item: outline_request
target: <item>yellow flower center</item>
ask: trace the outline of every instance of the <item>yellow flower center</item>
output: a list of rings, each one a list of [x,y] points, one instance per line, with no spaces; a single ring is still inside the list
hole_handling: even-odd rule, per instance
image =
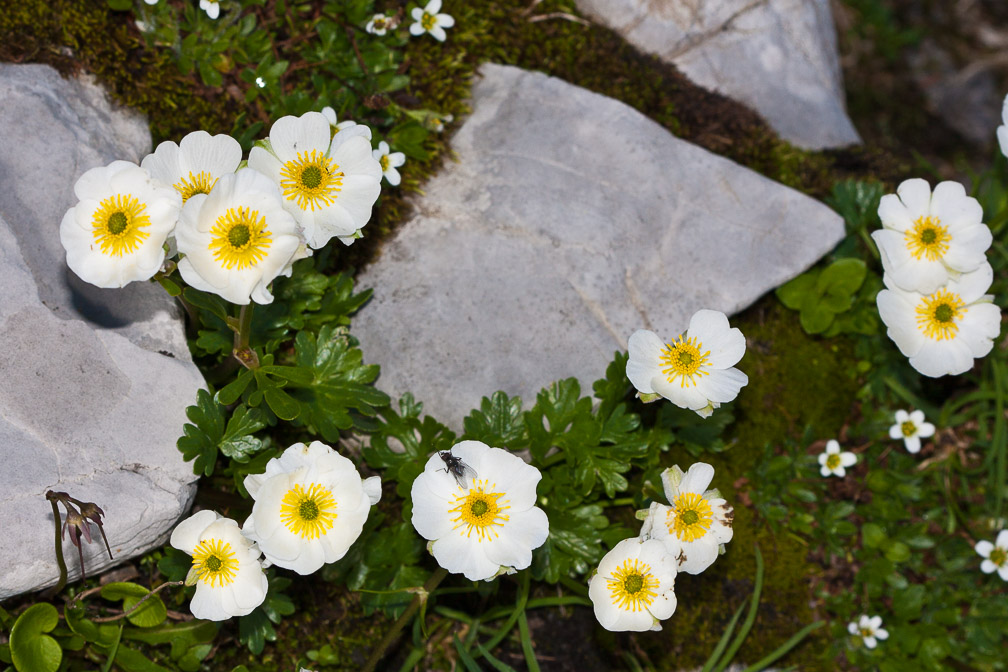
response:
[[[870,628],[860,628],[859,633],[863,638],[872,637],[874,636],[874,631]]]
[[[456,514],[452,520],[454,524],[453,530],[464,529],[464,533],[467,538],[475,533],[480,541],[499,536],[497,529],[510,519],[504,512],[511,508],[508,500],[503,498],[506,493],[489,492],[492,488],[485,479],[481,480],[474,480],[473,485],[464,496],[456,494],[454,507],[448,512]]]
[[[835,470],[841,466],[841,458],[839,453],[830,453],[827,457],[825,462],[825,466],[830,470]]]
[[[701,494],[687,492],[680,495],[676,498],[667,514],[666,524],[670,533],[674,533],[678,539],[682,541],[691,542],[704,536],[710,528],[713,520],[713,512],[707,500],[703,498]]]
[[[186,179],[184,176],[179,182],[172,185],[181,195],[184,204],[191,196],[198,194],[208,194],[216,183],[218,179],[206,172],[201,172],[195,175],[191,171]]]
[[[638,560],[628,558],[614,570],[611,576],[606,578],[607,585],[614,605],[625,611],[639,611],[648,607],[654,602],[659,586],[659,581],[652,573],[649,565]]]
[[[954,338],[958,331],[957,319],[962,317],[966,305],[960,296],[945,289],[941,289],[923,299],[916,309],[916,319],[918,327],[926,337],[937,340],[944,340]]]
[[[387,171],[389,166],[389,159],[388,155],[382,155],[379,160],[380,166],[383,172]]]
[[[128,194],[117,194],[101,201],[92,218],[93,236],[102,253],[117,256],[134,253],[150,234],[142,229],[150,226],[150,220],[146,212],[146,206],[133,196]]]
[[[213,252],[213,256],[226,270],[236,266],[241,270],[254,266],[267,256],[267,252],[271,244],[271,236],[264,217],[259,215],[259,211],[246,207],[230,208],[218,218],[210,231],[211,241],[208,247]]]
[[[940,260],[949,247],[950,236],[946,227],[940,225],[940,220],[936,217],[927,216],[916,219],[913,229],[905,232],[905,243],[912,256],[918,260],[924,257],[929,261]]]
[[[323,536],[332,527],[337,515],[336,510],[337,506],[330,490],[313,483],[306,492],[299,483],[286,492],[281,504],[281,519],[289,530],[303,539],[314,539]]]
[[[696,385],[694,377],[698,378],[710,373],[700,368],[708,364],[710,350],[701,352],[702,344],[694,337],[686,338],[680,336],[674,343],[667,345],[665,351],[659,356],[663,366],[662,371],[666,376],[669,383],[675,382],[676,378],[679,378],[681,388]]]
[[[435,27],[436,23],[436,16],[431,14],[427,12],[424,12],[421,19],[421,25],[426,31],[430,31]]]
[[[907,420],[901,424],[901,431],[904,437],[911,437],[916,433],[917,429],[915,424],[911,421]]]
[[[198,580],[212,587],[221,587],[232,584],[238,571],[238,561],[229,544],[219,539],[209,539],[201,542],[192,552],[192,564],[196,569]]]
[[[384,30],[387,25],[387,18],[375,18],[373,24],[373,28],[377,30]]]
[[[281,169],[281,186],[285,199],[296,202],[299,208],[303,210],[327,207],[334,203],[341,189],[344,173],[339,171],[339,165],[316,150],[309,152],[299,152],[296,159],[286,162]]]
[[[997,567],[1003,567],[1008,561],[1008,550],[1000,547],[995,547],[991,552],[988,559]]]

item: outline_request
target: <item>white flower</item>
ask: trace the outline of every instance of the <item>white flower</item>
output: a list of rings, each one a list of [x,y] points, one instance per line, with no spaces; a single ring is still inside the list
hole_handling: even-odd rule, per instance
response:
[[[187,134],[178,144],[168,141],[160,143],[153,153],[146,156],[141,162],[141,167],[148,171],[152,178],[175,188],[181,194],[183,205],[194,194],[208,194],[219,178],[235,172],[242,159],[242,150],[238,141],[228,135],[221,134],[213,136],[201,130]]]
[[[536,487],[541,477],[540,471],[509,451],[490,447],[480,441],[462,441],[451,448],[451,454],[475,472],[476,476],[464,487],[457,483],[443,458],[437,452],[430,457],[423,471],[413,482],[411,492],[413,506],[412,523],[419,534],[430,541],[428,548],[441,567],[453,573],[462,573],[469,580],[490,580],[503,571],[526,569],[531,563],[531,551],[544,543],[548,535],[548,520],[544,512],[536,506]]]
[[[196,289],[214,293],[235,304],[247,305],[251,299],[260,304],[270,303],[274,299],[267,288],[276,276],[290,274],[292,262],[304,255],[296,221],[283,207],[277,187],[268,178],[253,170],[245,168],[233,174],[222,176],[210,194],[196,194],[189,199],[183,209],[175,235],[179,251],[183,256],[177,266],[184,280]]]
[[[629,358],[626,369],[627,376],[641,395],[660,395],[680,407],[693,410],[703,417],[707,417],[722,403],[733,400],[748,381],[747,375],[733,367],[745,353],[745,339],[738,328],[729,328],[727,317],[721,312],[710,310],[700,310],[692,316],[687,332],[668,346],[652,331],[639,330],[632,334],[628,343]]]
[[[264,88],[266,87],[266,83],[263,77],[259,76],[257,76],[255,80],[256,85],[260,88]]]
[[[979,203],[967,195],[961,184],[949,181],[938,183],[933,194],[926,180],[915,178],[900,183],[896,194],[885,195],[880,202],[878,213],[884,228],[871,233],[878,247],[885,272],[893,284],[901,289],[929,294],[959,274],[974,271],[986,261],[985,253],[992,243],[992,235],[989,228],[982,223],[983,211]]]
[[[82,279],[101,288],[120,288],[133,281],[150,279],[160,269],[165,257],[164,243],[177,224],[182,199],[172,188],[153,181],[147,172],[132,162],[115,161],[107,166],[91,168],[75,182],[74,191],[79,201],[65,213],[60,226],[60,240],[67,253],[67,265]]]
[[[380,192],[381,166],[371,155],[370,142],[359,135],[340,140],[341,132],[331,137],[329,121],[320,112],[308,112],[300,117],[285,116],[274,123],[264,147],[254,147],[250,152],[248,166],[266,175],[281,188],[285,209],[292,214],[303,228],[308,245],[315,249],[322,247],[333,237],[340,237],[343,242],[349,244],[354,236],[369,220],[372,207]]]
[[[190,576],[196,578],[196,590],[190,608],[195,617],[217,621],[249,614],[264,601],[269,583],[259,560],[260,550],[243,536],[236,522],[209,510],[203,510],[178,524],[170,538],[170,545],[194,557]]]
[[[852,466],[857,463],[857,458],[853,453],[845,451],[841,452],[839,444],[836,440],[831,439],[827,443],[825,451],[818,456],[818,461],[821,466],[820,470],[822,477],[827,477],[831,475],[835,475],[839,477],[844,477],[846,473],[846,467]]]
[[[146,4],[151,5],[155,5],[160,0],[144,0]]]
[[[881,627],[882,622],[881,617],[862,615],[857,623],[853,622],[848,624],[848,630],[850,634],[862,637],[865,646],[870,649],[874,649],[877,645],[877,640],[884,640],[888,638],[888,632]]]
[[[399,172],[395,169],[405,164],[405,155],[401,152],[390,153],[390,148],[387,142],[381,141],[377,149],[373,150],[372,154],[375,159],[379,161],[383,174],[388,183],[393,186],[399,186],[401,179]]]
[[[677,572],[676,561],[659,541],[632,538],[621,541],[603,557],[596,572],[589,581],[589,597],[593,603],[596,618],[605,629],[612,631],[636,631],[661,630],[660,621],[671,617],[677,605],[674,587]]]
[[[925,417],[922,411],[916,410],[909,413],[903,410],[897,410],[895,414],[895,424],[890,427],[889,434],[891,439],[903,439],[906,448],[909,453],[915,454],[919,452],[921,447],[921,438],[931,437],[935,432],[934,425],[925,421]]]
[[[974,358],[985,356],[993,348],[993,340],[1000,332],[1000,310],[985,293],[992,283],[993,273],[990,264],[985,263],[973,272],[966,273],[929,295],[901,290],[891,284],[888,275],[882,277],[887,287],[877,295],[876,300],[881,318],[888,328],[887,333],[916,370],[929,377],[961,374],[972,368]]]
[[[321,113],[329,123],[332,140],[331,151],[347,140],[352,137],[360,136],[368,140],[369,145],[372,138],[372,133],[370,127],[364,124],[359,124],[351,120],[347,120],[338,122],[335,110],[331,106],[327,106],[322,109]]]
[[[395,28],[395,23],[392,17],[389,17],[382,13],[377,13],[367,22],[365,29],[368,33],[380,36],[384,36],[388,29]]]
[[[722,498],[717,490],[707,490],[714,476],[714,467],[705,463],[694,463],[685,474],[677,465],[663,471],[661,477],[669,507],[654,501],[649,509],[641,529],[640,538],[659,540],[676,561],[680,572],[699,574],[712,564],[733,536],[733,508]]]
[[[996,570],[1002,580],[1008,581],[1008,530],[1001,530],[994,543],[984,540],[976,543],[975,550],[984,559],[981,565],[981,571],[985,573],[991,573]]]
[[[449,114],[440,117],[436,116],[427,117],[426,126],[431,130],[437,133],[443,132],[445,123],[451,123],[453,120],[453,115]]]
[[[1003,103],[1002,112],[1002,117],[1003,125],[998,127],[996,133],[1001,152],[1008,158],[1008,96],[1006,96]]]
[[[207,14],[210,19],[217,19],[220,11],[219,2],[215,0],[200,0],[199,6]]]
[[[250,516],[245,522],[242,533],[257,544],[269,562],[304,575],[313,573],[325,564],[341,559],[361,533],[371,507],[381,496],[380,478],[374,476],[363,480],[351,461],[323,443],[316,441],[309,445],[293,444],[282,455],[269,461],[264,473],[245,476],[244,485],[255,502]]]
[[[414,36],[418,36],[426,32],[439,41],[443,42],[446,38],[445,28],[451,28],[455,22],[454,18],[444,13],[439,13],[442,4],[441,0],[430,0],[423,9],[415,8],[410,12],[415,23],[410,25],[410,33]]]

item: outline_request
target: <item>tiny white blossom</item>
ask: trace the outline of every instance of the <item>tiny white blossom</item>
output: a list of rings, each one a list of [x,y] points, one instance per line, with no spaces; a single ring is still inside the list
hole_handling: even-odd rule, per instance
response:
[[[442,42],[446,39],[445,28],[451,28],[455,23],[454,18],[444,13],[439,13],[442,5],[441,0],[430,0],[424,8],[415,8],[410,12],[415,23],[411,24],[409,30],[412,35],[417,36],[428,33],[435,39]]]
[[[263,77],[259,76],[257,76],[255,80],[256,85],[260,88],[264,88],[266,87],[266,83]]]
[[[367,23],[365,27],[366,32],[379,36],[384,36],[388,30],[395,27],[395,23],[393,18],[389,17],[382,13],[375,13]]]
[[[881,627],[882,622],[881,617],[862,615],[857,623],[853,622],[848,624],[848,630],[850,634],[861,637],[865,646],[870,649],[874,649],[877,646],[878,640],[884,640],[888,638],[888,632]]]
[[[390,185],[397,186],[401,183],[401,177],[397,169],[405,163],[405,155],[401,152],[390,153],[390,148],[387,142],[381,141],[377,149],[373,150],[372,154],[375,159],[378,160],[383,172],[383,175]]]
[[[339,122],[335,111],[332,107],[326,106],[320,111],[329,123],[332,140],[331,151],[352,137],[364,137],[370,143],[372,136],[371,128],[365,124],[359,124],[351,120],[346,120]]]
[[[219,2],[216,0],[200,0],[199,6],[207,15],[211,19],[217,19],[220,11]]]
[[[974,549],[984,559],[981,565],[981,571],[985,573],[992,573],[996,570],[1002,580],[1008,581],[1008,530],[1001,530],[994,543],[984,540],[977,542]]]
[[[825,451],[818,456],[818,461],[821,466],[820,470],[822,477],[827,477],[833,475],[840,477],[844,477],[846,473],[846,467],[852,466],[857,463],[857,458],[853,453],[845,451],[841,452],[839,444],[836,440],[831,439],[827,443]]]
[[[661,630],[661,621],[671,617],[678,605],[674,591],[677,569],[676,560],[659,541],[632,538],[621,541],[602,558],[596,573],[589,579],[589,597],[592,601],[596,618],[605,629],[612,631],[636,631]]]
[[[155,5],[160,0],[144,0],[146,4],[151,5]]]
[[[1008,158],[1008,94],[1003,101],[1002,116],[1003,125],[998,127],[996,133],[1001,152]]]
[[[895,424],[890,427],[889,434],[891,439],[903,439],[906,449],[910,453],[915,454],[919,452],[921,447],[921,438],[928,438],[935,433],[934,425],[925,421],[925,417],[922,411],[916,410],[909,413],[903,410],[897,410],[895,414]]]

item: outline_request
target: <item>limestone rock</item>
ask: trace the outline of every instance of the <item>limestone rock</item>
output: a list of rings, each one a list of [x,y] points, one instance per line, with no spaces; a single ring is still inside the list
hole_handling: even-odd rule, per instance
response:
[[[538,73],[487,64],[472,91],[473,112],[451,141],[458,158],[425,184],[425,195],[416,204],[416,212],[358,279],[359,287],[374,287],[374,299],[357,315],[352,330],[361,342],[366,360],[382,365],[378,387],[395,396],[411,390],[434,417],[457,428],[468,410],[499,388],[532,404],[537,390],[554,380],[576,375],[586,391],[634,330],[647,327],[668,340],[686,329],[690,315],[702,307],[734,313],[813,264],[843,237],[842,219],[821,203],[675,137],[626,105]]]
[[[576,0],[577,7],[587,16],[621,34],[629,42],[674,64],[696,83],[743,102],[760,113],[784,139],[809,149],[843,146],[861,141],[846,113],[834,26],[828,0]]]
[[[105,530],[117,562],[136,555],[162,542],[195,495],[195,475],[174,446],[185,421],[184,407],[193,403],[203,379],[190,358],[178,309],[160,287],[136,282],[121,290],[100,290],[80,281],[67,268],[58,233],[63,213],[76,202],[72,187],[83,171],[119,159],[138,161],[150,150],[150,135],[143,117],[111,107],[100,88],[86,81],[64,80],[48,66],[0,64],[0,172],[5,178],[0,195],[0,340],[6,349],[0,363],[0,441],[5,465],[0,472],[0,519],[5,521],[5,542],[0,545],[0,599],[55,583],[58,572],[54,555],[52,510],[44,495],[48,489],[67,491],[79,500],[96,502],[106,513]],[[85,547],[85,564],[90,575],[111,564],[100,541]],[[79,574],[76,549],[66,540],[63,549],[72,576]]]

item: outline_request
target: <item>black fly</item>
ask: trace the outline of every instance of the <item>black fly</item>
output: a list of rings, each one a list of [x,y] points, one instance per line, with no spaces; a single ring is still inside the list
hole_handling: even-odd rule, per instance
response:
[[[444,461],[446,473],[451,473],[459,487],[464,490],[468,489],[471,482],[477,478],[477,474],[475,470],[464,462],[461,458],[455,456],[449,451],[439,451],[438,455]]]

